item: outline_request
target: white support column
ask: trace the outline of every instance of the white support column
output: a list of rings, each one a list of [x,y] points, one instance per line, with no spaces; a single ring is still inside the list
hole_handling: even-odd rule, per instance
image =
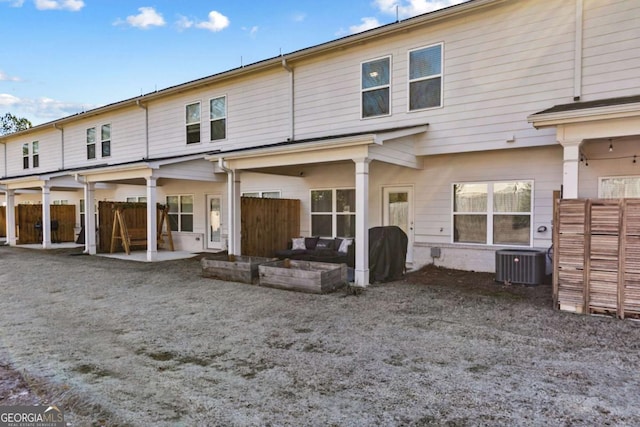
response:
[[[234,225],[233,230],[233,235],[229,238],[233,240],[234,244],[233,245],[234,250],[233,254],[238,255],[242,255],[241,240],[241,172],[237,170],[233,170],[233,221]]]
[[[355,165],[356,201],[356,210],[355,269],[354,273],[355,285],[365,287],[369,285],[369,222],[368,218],[369,178],[369,167],[370,159],[366,158],[354,159]]]
[[[11,246],[16,246],[17,241],[16,236],[15,208],[15,190],[8,190],[5,192],[6,198],[6,235],[7,243]]]
[[[42,217],[41,221],[42,229],[42,245],[44,249],[51,248],[51,228],[50,205],[50,189],[48,185],[44,185],[42,188]]]
[[[227,170],[227,190],[228,226],[228,241],[227,248],[228,254],[235,254],[234,233],[235,224],[234,217],[234,211],[235,213],[234,204],[234,174],[232,170]]]
[[[84,226],[85,236],[85,253],[92,255],[97,254],[96,239],[96,226],[95,203],[95,184],[91,182],[86,182],[84,186],[85,214],[85,222]]]
[[[574,199],[578,198],[579,180],[580,144],[581,146],[582,141],[562,141],[561,144],[564,148],[563,159],[563,199]]]
[[[147,261],[157,261],[157,203],[156,180],[154,177],[148,177],[147,180],[146,194],[147,198]]]

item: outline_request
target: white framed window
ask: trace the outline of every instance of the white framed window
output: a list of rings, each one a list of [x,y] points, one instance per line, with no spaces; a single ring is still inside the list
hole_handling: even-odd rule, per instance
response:
[[[603,177],[599,178],[599,197],[604,199],[621,198],[640,198],[640,176],[620,176],[616,177]]]
[[[210,137],[211,141],[226,139],[226,119],[227,115],[226,102],[226,96],[222,96],[216,98],[210,99]]]
[[[39,166],[39,142],[37,141],[33,141],[32,144],[32,167],[34,168],[38,168]]]
[[[443,44],[438,44],[409,51],[409,111],[421,110],[431,108],[441,107],[443,103],[442,97],[443,93],[442,85],[443,81]]]
[[[29,169],[30,162],[29,159],[29,144],[25,142],[22,146],[23,167],[23,169]]]
[[[95,127],[91,127],[86,130],[86,135],[87,155],[87,159],[96,159],[96,131]]]
[[[267,198],[280,198],[281,194],[280,190],[274,190],[270,191],[258,191],[246,192],[242,192],[242,197],[246,197]]]
[[[186,105],[185,109],[186,117],[185,115],[186,131],[186,140],[187,144],[200,143],[201,139],[200,134],[200,122],[201,118],[200,111],[200,102],[190,104]]]
[[[111,124],[105,124],[101,126],[101,151],[102,157],[111,157]]]
[[[126,202],[129,203],[146,203],[147,199],[147,197],[145,196],[128,196],[130,197],[126,197]]]
[[[52,204],[55,205],[68,205],[68,200],[64,199],[59,199],[57,200],[53,200]]]
[[[533,191],[533,181],[509,181],[507,182],[491,182],[457,183],[453,184],[453,206],[452,210],[453,238],[453,243],[468,243],[498,245],[530,246],[532,239],[531,235]]]
[[[169,208],[169,212],[168,215],[172,231],[181,232],[193,232],[194,212],[194,195],[170,195],[166,197],[166,202]]]
[[[391,57],[385,57],[361,63],[361,118],[367,118],[381,116],[386,116],[391,114],[390,104],[391,80]]]
[[[330,237],[355,237],[355,220],[356,216],[355,205],[355,189],[351,188],[344,189],[327,189],[311,190],[310,196],[311,200],[311,232],[313,236]]]

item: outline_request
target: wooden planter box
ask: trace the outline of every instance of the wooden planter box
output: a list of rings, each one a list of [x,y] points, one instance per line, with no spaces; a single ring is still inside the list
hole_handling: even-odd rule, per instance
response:
[[[288,260],[282,260],[259,265],[259,284],[263,286],[296,291],[321,294],[331,292],[345,285],[347,281],[347,268],[346,264],[338,264],[306,261]]]
[[[258,266],[263,263],[273,261],[273,258],[230,255],[226,254],[214,255],[201,259],[202,273],[203,277],[213,278],[221,280],[239,282],[251,284],[257,282],[259,270]]]

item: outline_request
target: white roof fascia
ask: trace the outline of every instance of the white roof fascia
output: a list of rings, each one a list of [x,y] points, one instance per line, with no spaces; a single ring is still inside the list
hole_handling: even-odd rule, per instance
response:
[[[629,117],[640,116],[640,103],[635,103],[631,104],[626,104],[573,110],[543,114],[535,114],[528,116],[527,120],[537,128],[553,126],[564,124],[621,118]]]

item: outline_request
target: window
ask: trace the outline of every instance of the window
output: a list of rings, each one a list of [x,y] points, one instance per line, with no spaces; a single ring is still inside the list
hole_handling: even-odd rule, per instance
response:
[[[111,124],[101,125],[101,149],[102,157],[109,157],[111,154]]]
[[[311,190],[311,230],[313,236],[332,237],[355,237],[355,189],[327,189],[325,190]]]
[[[200,103],[198,102],[186,106],[186,138],[187,144],[196,143],[200,143]]]
[[[35,168],[39,167],[39,143],[38,141],[34,141],[33,143],[32,141],[32,167]]]
[[[23,169],[28,169],[29,167],[29,145],[28,143],[24,143],[22,147],[23,165]]]
[[[64,199],[60,199],[56,200],[53,200],[53,205],[68,205],[68,200]]]
[[[386,57],[368,62],[362,63],[361,72],[362,107],[362,118],[381,116],[390,114],[390,57]]]
[[[528,181],[520,182],[506,182],[453,184],[453,226],[454,232],[453,241],[457,243],[468,243],[530,246],[531,239],[532,182]]]
[[[210,135],[211,141],[225,139],[226,137],[226,96],[215,98],[210,100]]]
[[[608,199],[613,198],[640,198],[640,176],[626,176],[624,177],[610,177],[600,178],[599,195],[602,198]]]
[[[244,192],[242,193],[242,197],[246,197],[267,198],[280,198],[281,194],[279,190],[274,190],[276,191],[264,191]]]
[[[167,204],[169,207],[169,211],[168,215],[170,222],[172,231],[183,232],[193,232],[193,195],[176,195],[174,196],[167,196]]]
[[[87,157],[87,159],[96,159],[96,131],[95,126],[86,130]]]
[[[442,105],[442,44],[414,50],[409,52],[409,111],[438,107]]]
[[[129,203],[146,203],[147,199],[146,196],[129,196],[131,197],[126,197],[126,202]]]
[[[85,206],[85,199],[80,199],[79,202],[79,212],[80,222],[80,226],[84,226],[85,222],[85,211],[86,213]]]

